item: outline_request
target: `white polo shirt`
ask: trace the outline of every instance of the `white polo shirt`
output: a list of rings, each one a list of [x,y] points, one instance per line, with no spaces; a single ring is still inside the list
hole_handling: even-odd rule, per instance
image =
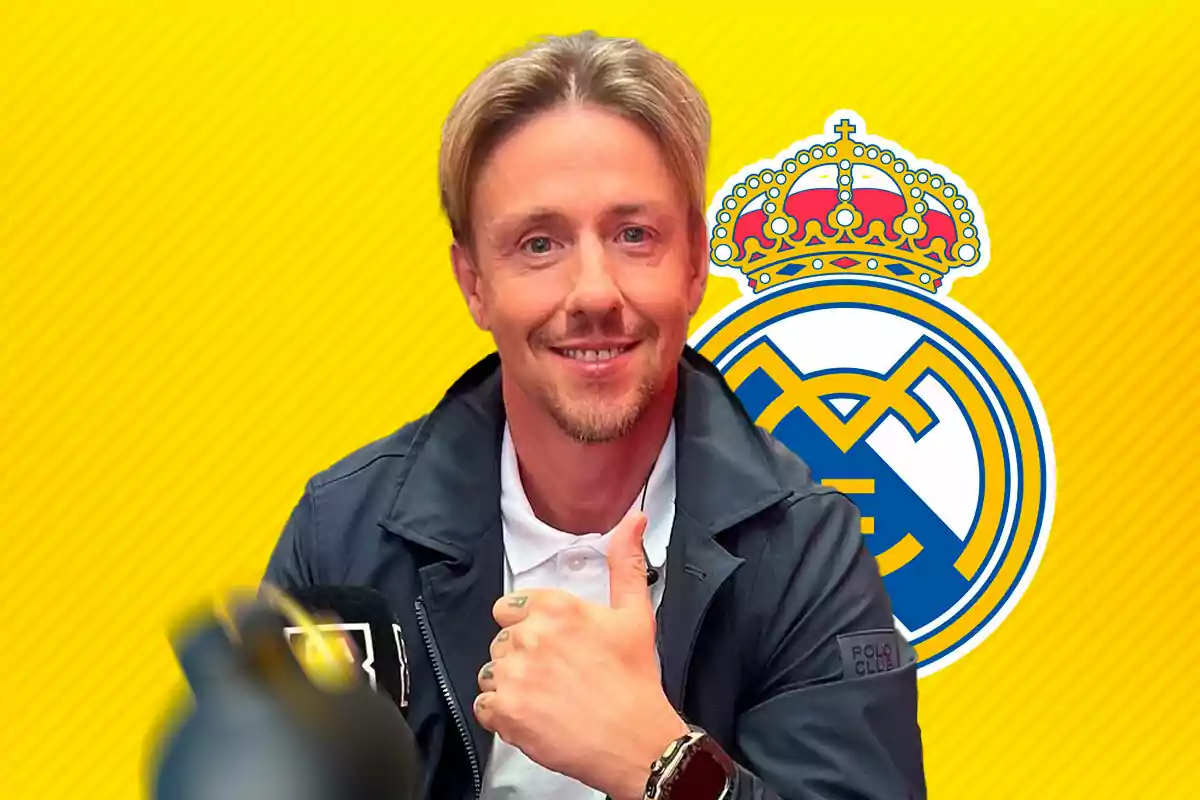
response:
[[[501,452],[501,508],[506,567],[504,592],[532,588],[559,588],[594,603],[609,605],[609,572],[605,556],[611,532],[576,535],[552,528],[534,515],[521,484],[516,455],[506,425]],[[484,779],[483,800],[517,800],[521,798],[554,798],[558,800],[603,800],[603,793],[538,765],[496,736]],[[674,518],[675,500],[675,431],[673,422],[650,477],[646,491],[644,511],[648,519],[644,540],[649,562],[658,568],[660,577],[650,589],[656,611],[665,587],[665,558]],[[640,491],[630,510],[643,505]]]

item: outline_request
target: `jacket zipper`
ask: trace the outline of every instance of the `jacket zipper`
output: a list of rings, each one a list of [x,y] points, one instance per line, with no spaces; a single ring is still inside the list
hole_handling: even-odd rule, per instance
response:
[[[462,741],[466,749],[472,770],[474,797],[478,800],[482,793],[482,777],[477,757],[465,718],[452,691],[440,653],[433,638],[432,632],[422,600],[418,598],[416,602],[417,617],[423,640],[434,667],[436,677],[445,699],[450,708]]]

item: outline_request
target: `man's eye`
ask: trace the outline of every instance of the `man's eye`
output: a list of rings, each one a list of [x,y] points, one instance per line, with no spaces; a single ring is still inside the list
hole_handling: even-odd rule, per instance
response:
[[[523,248],[535,255],[541,255],[549,253],[552,248],[552,241],[547,237],[532,237],[524,242]]]
[[[622,242],[626,244],[641,244],[648,240],[650,236],[646,228],[639,226],[632,226],[622,230],[620,237]]]

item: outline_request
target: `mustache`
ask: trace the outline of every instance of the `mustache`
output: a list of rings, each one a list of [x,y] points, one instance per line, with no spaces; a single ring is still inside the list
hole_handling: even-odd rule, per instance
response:
[[[556,330],[553,325],[548,325],[536,330],[531,338],[531,344],[546,347],[554,347],[559,342],[592,337],[622,339],[652,339],[658,335],[658,326],[648,319],[642,318],[635,320],[631,326],[626,326],[619,320],[599,320],[587,317],[579,317],[568,322],[564,330]]]

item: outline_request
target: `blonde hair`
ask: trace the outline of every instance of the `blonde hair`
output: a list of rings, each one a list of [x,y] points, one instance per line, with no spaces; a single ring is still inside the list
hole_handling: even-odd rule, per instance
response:
[[[602,37],[591,31],[564,37],[550,36],[508,55],[485,69],[458,98],[444,123],[439,162],[440,200],[456,241],[470,243],[471,196],[478,171],[492,149],[504,135],[534,115],[564,103],[590,104],[609,109],[643,126],[657,140],[686,195],[694,221],[703,226],[706,194],[705,177],[711,124],[708,106],[698,89],[676,64],[633,39]]]

